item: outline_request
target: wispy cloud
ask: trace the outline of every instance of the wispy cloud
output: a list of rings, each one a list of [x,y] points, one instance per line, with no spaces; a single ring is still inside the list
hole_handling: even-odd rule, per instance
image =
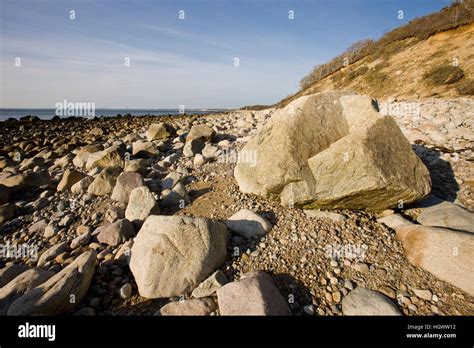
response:
[[[151,30],[160,34],[182,40],[186,40],[200,46],[212,46],[224,50],[235,51],[235,47],[231,45],[224,43],[222,39],[220,40],[213,38],[200,34],[196,34],[188,31],[182,30],[177,29],[169,27],[162,27],[154,25],[146,24],[140,24],[140,26],[146,29]]]

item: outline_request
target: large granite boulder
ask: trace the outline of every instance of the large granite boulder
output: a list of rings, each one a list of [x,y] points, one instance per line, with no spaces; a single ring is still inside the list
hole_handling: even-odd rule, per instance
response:
[[[391,117],[379,114],[376,102],[368,96],[362,96],[339,91],[314,94],[301,97],[274,114],[271,119],[245,146],[240,153],[234,174],[242,192],[256,194],[280,200],[283,205],[302,207],[308,209],[359,209],[382,210],[415,201],[429,194],[431,187],[429,172],[412,150],[411,146]]]
[[[228,232],[226,226],[219,222],[203,218],[197,218],[178,216],[165,216],[151,215],[145,221],[136,238],[131,251],[130,268],[137,284],[140,295],[147,298],[166,298],[190,292],[196,287],[210,274],[225,261],[227,249]]]

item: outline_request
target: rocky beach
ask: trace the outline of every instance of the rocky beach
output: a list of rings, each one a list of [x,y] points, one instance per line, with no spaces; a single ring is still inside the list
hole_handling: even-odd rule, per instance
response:
[[[203,115],[112,117],[8,120],[0,123],[0,248],[0,314],[5,315],[409,315],[474,315],[474,100],[470,98],[426,98],[410,100],[380,100],[337,90],[300,97],[281,109],[239,110]]]

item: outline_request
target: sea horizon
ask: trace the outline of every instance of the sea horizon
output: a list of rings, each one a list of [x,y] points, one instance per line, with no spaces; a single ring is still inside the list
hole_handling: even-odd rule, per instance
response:
[[[96,108],[92,116],[88,114],[74,112],[66,115],[58,115],[55,108],[0,108],[0,121],[4,121],[10,118],[14,118],[18,119],[25,116],[37,116],[41,119],[45,120],[52,119],[55,115],[64,118],[75,116],[76,117],[85,117],[85,118],[106,116],[107,117],[130,114],[132,116],[154,115],[158,116],[163,115],[194,114],[206,114],[216,112],[222,112],[230,109],[216,108],[194,108],[190,109],[168,108],[153,109],[145,108]]]

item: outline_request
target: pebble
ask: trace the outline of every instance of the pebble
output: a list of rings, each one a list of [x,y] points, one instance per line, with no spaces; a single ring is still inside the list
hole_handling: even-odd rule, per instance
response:
[[[130,297],[131,297],[132,293],[132,287],[130,283],[127,283],[121,287],[119,291],[120,292],[120,296],[122,299],[126,299]]]
[[[341,301],[341,297],[342,297],[340,292],[339,291],[335,291],[337,292],[332,293],[332,298],[335,303],[339,303]]]
[[[303,311],[304,309],[305,314],[310,315],[314,315],[315,313],[315,309],[313,305],[307,305],[303,307]]]

